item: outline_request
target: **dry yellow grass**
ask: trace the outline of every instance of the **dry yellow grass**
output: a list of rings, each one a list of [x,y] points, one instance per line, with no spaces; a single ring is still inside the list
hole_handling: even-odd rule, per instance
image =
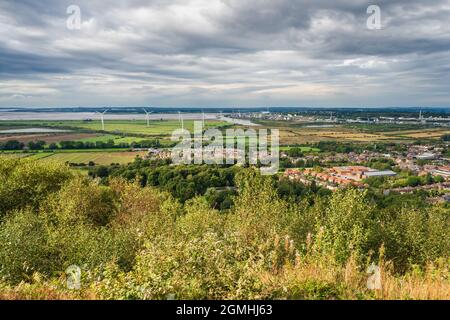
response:
[[[392,264],[381,260],[378,264],[380,272],[381,285],[380,289],[369,289],[367,284],[370,275],[358,266],[356,259],[352,256],[344,266],[337,263],[328,255],[317,252],[314,248],[305,255],[298,255],[294,263],[287,262],[279,269],[269,270],[263,273],[255,271],[254,277],[259,279],[263,286],[262,292],[253,299],[266,299],[271,297],[275,299],[286,297],[290,299],[303,299],[394,300],[450,300],[450,283],[448,265],[448,261],[442,261],[436,264],[429,264],[423,269],[412,270],[404,275],[397,275],[392,272]],[[95,280],[87,284],[80,290],[70,290],[65,287],[66,279],[63,275],[58,278],[47,281],[38,274],[35,274],[29,283],[23,282],[15,286],[10,286],[0,283],[0,300],[95,300],[100,299],[95,290],[96,284]]]
[[[369,133],[353,128],[348,128],[337,125],[334,127],[314,128],[310,127],[294,128],[279,127],[280,133],[280,140],[281,144],[294,144],[315,143],[321,141],[369,142],[384,142],[388,141],[396,143],[406,143],[415,139],[426,138],[433,139],[437,139],[446,134],[450,134],[450,130],[443,128],[434,128],[419,130],[406,130]]]
[[[405,137],[416,138],[440,138],[442,135],[450,133],[448,132],[419,132],[421,133],[417,133],[404,135]]]
[[[388,140],[393,138],[378,134],[374,134],[358,132],[350,129],[336,127],[334,130],[326,129],[316,129],[306,128],[285,130],[287,129],[280,129],[280,140],[282,144],[311,143],[322,141],[341,141],[372,142]]]
[[[438,267],[432,264],[428,265],[424,271],[420,273],[412,271],[402,276],[396,275],[391,272],[389,263],[380,263],[381,289],[369,289],[367,284],[369,275],[359,269],[354,259],[350,258],[345,267],[339,266],[327,258],[319,259],[315,258],[298,259],[295,265],[286,267],[280,274],[267,273],[260,276],[266,287],[268,294],[281,286],[286,293],[299,291],[300,295],[293,298],[311,298],[311,292],[306,292],[298,289],[313,284],[319,288],[330,288],[329,295],[314,297],[314,291],[312,298],[324,299],[346,299],[353,300],[358,299],[391,300],[450,300],[450,282],[448,276],[448,268],[442,265]]]
[[[413,130],[395,131],[386,133],[385,135],[391,137],[396,136],[400,137],[413,138],[438,138],[446,134],[450,134],[450,130],[448,130],[441,128],[431,128],[433,129]]]

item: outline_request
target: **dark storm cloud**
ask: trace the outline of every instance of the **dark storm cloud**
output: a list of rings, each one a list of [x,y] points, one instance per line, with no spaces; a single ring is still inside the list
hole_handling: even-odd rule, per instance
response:
[[[228,106],[239,104],[253,106],[261,104],[280,105],[446,105],[450,104],[450,81],[448,75],[450,67],[450,27],[447,22],[450,14],[450,0],[427,1],[381,0],[375,3],[381,7],[382,30],[368,30],[366,26],[368,1],[280,0],[195,0],[163,1],[123,0],[119,1],[57,0],[34,1],[30,0],[0,2],[0,105],[67,105],[130,104],[185,105],[190,104]],[[67,7],[73,3],[82,9],[82,30],[66,29]]]
[[[48,73],[64,73],[70,71],[62,66],[65,65],[54,62],[51,64],[48,58],[27,53],[17,52],[12,51],[8,49],[2,49],[0,52],[0,59],[2,67],[0,70],[0,75],[7,76],[17,76],[21,74]]]

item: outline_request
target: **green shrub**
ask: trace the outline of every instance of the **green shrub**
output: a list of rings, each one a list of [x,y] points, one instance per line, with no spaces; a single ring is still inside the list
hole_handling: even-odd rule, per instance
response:
[[[49,255],[48,238],[49,236],[44,221],[30,210],[24,210],[12,212],[0,227],[0,278],[3,278],[14,283],[24,279],[28,279],[34,272],[43,272],[49,274],[52,272],[54,264],[52,255]]]
[[[23,159],[0,159],[0,218],[10,210],[24,208],[27,206],[38,207],[49,194],[58,190],[67,181],[74,175],[65,165],[53,163],[44,163]]]

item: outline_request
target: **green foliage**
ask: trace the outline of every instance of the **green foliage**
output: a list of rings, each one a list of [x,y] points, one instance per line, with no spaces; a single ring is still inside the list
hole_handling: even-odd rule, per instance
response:
[[[224,223],[224,215],[221,215],[217,210],[211,209],[205,198],[195,198],[186,202],[185,209],[186,213],[177,220],[177,230],[182,236],[199,237],[209,232],[219,233],[223,231]]]
[[[291,291],[291,299],[295,299],[306,300],[304,299],[313,300],[332,300],[339,299],[342,294],[341,290],[338,286],[325,282],[310,280],[312,281],[306,281],[302,283],[298,284],[292,286]]]
[[[233,204],[233,198],[236,194],[236,190],[232,187],[229,189],[225,187],[224,189],[213,188],[209,188],[205,194],[205,198],[210,206],[211,208],[218,209],[222,211],[226,210],[231,208]]]
[[[51,257],[47,256],[48,250],[48,231],[45,226],[45,222],[30,210],[12,212],[6,221],[2,223],[0,230],[0,241],[1,245],[0,256],[0,277],[12,282],[15,282],[31,276],[36,271],[51,273],[53,265],[50,261]]]
[[[5,141],[7,142],[0,143],[0,150],[21,150],[24,148],[24,144],[20,142],[17,140],[8,140],[10,141]]]
[[[391,159],[387,158],[378,158],[376,159],[372,159],[366,163],[367,166],[378,170],[392,170],[393,166],[395,166],[395,162]]]
[[[53,222],[69,225],[91,224],[95,226],[105,226],[113,219],[117,212],[116,199],[114,192],[109,188],[99,185],[93,181],[85,177],[78,177],[73,179],[63,186],[60,191],[49,196],[42,209],[48,218]]]
[[[207,165],[173,166],[161,165],[162,161],[137,161],[132,165],[127,167],[111,168],[111,172],[104,174],[113,176],[122,177],[130,180],[140,178],[143,185],[154,186],[160,187],[161,189],[169,192],[183,203],[188,200],[200,195],[204,195],[209,188],[217,188],[234,186],[234,175],[238,168],[232,167],[208,166]],[[105,176],[94,172],[93,176]],[[221,203],[216,204],[220,207]]]
[[[43,149],[46,143],[44,142],[46,141],[30,141],[27,145],[30,150],[38,150]]]
[[[428,174],[424,176],[407,175],[407,176],[393,181],[393,186],[396,187],[415,187],[423,185],[427,185],[436,183],[440,183],[444,181],[443,177],[438,176],[434,177],[432,175]]]
[[[288,149],[288,155],[291,157],[303,157],[303,155],[302,148],[295,147]]]
[[[427,204],[408,195],[403,196],[391,195],[380,200],[382,196],[351,188],[328,194],[322,194],[304,186],[261,175],[257,170],[208,167],[193,168],[161,166],[146,167],[141,163],[132,165],[136,180],[112,177],[102,179],[73,175],[67,167],[50,164],[45,167],[26,161],[2,161],[0,163],[1,191],[7,201],[2,203],[4,211],[0,226],[0,287],[6,290],[22,281],[29,283],[27,296],[35,296],[36,277],[53,284],[58,281],[67,267],[74,264],[81,267],[83,274],[83,291],[98,298],[131,299],[165,299],[171,297],[179,299],[327,299],[373,297],[359,285],[366,280],[364,270],[369,261],[388,259],[397,274],[426,272],[426,266],[434,262],[438,267],[437,275],[448,266],[450,239],[448,232],[450,212],[446,206]],[[237,189],[232,196],[233,205],[223,210],[210,204],[218,196],[215,189],[204,189],[206,194],[178,200],[169,186],[171,181],[211,185],[231,180]],[[19,190],[26,192],[26,198],[20,198]],[[65,290],[51,289],[63,294]]]
[[[366,179],[365,180],[364,182],[368,184],[370,187],[375,188],[380,188],[385,187],[389,180],[387,177],[383,176],[376,176],[374,177],[370,177]]]
[[[385,213],[384,222],[381,226],[382,238],[386,248],[386,258],[393,261],[398,269],[403,270],[407,269],[410,263],[423,265],[426,261],[435,261],[440,257],[446,256],[450,247],[450,236],[448,232],[450,228],[450,211],[439,207],[433,207],[426,210],[419,210],[415,208],[410,208],[404,207],[401,211]]]
[[[360,191],[356,189],[349,189],[345,191],[340,191],[333,194],[325,211],[324,221],[319,227],[323,233],[324,243],[324,250],[335,256],[337,261],[343,263],[349,259],[351,254],[356,254],[358,258],[362,258],[369,248],[369,242],[373,235],[374,229],[372,216],[374,208],[367,200],[367,195],[366,191]]]
[[[9,211],[15,209],[25,208],[27,206],[37,207],[49,194],[56,191],[69,179],[74,175],[70,172],[65,165],[53,163],[44,164],[37,161],[33,161],[18,159],[0,159],[0,217]]]
[[[287,220],[291,213],[286,202],[279,198],[274,187],[274,180],[270,177],[262,176],[255,170],[250,169],[240,172],[237,178],[238,195],[235,199],[235,206],[232,219],[230,219],[230,223],[234,225],[247,243],[255,243],[262,239],[266,239],[285,228]]]

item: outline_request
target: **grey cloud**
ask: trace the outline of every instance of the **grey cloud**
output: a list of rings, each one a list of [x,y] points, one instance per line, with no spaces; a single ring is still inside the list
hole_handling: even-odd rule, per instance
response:
[[[432,3],[422,0],[381,0],[376,2],[381,8],[383,29],[374,31],[366,28],[366,9],[371,1],[277,0],[145,1],[141,0],[103,1],[18,0],[0,2],[0,27],[8,31],[0,32],[0,106],[16,105],[19,96],[24,105],[136,104],[177,105],[191,104],[229,106],[239,103],[251,106],[263,103],[271,105],[325,105],[376,104],[380,102],[392,105],[449,104],[450,28],[448,24],[450,0],[439,0]],[[65,29],[66,9],[72,3],[82,8],[83,29],[76,32]],[[32,93],[24,96],[16,82],[22,83]],[[383,99],[375,99],[385,91]]]

